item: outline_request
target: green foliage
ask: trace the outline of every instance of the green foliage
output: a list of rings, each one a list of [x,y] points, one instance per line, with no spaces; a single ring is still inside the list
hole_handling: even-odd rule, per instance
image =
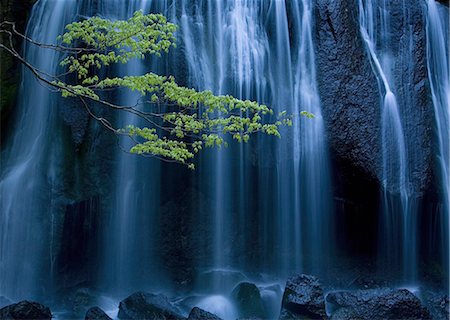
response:
[[[177,85],[173,77],[147,73],[139,76],[109,77],[100,78],[100,70],[115,64],[128,62],[133,59],[144,59],[148,55],[159,55],[175,46],[174,33],[178,27],[168,22],[164,16],[157,14],[145,15],[139,11],[127,21],[112,21],[96,17],[79,22],[74,22],[66,26],[66,33],[59,37],[65,47],[72,48],[61,63],[67,70],[66,74],[73,74],[78,81],[72,85],[59,80],[53,82],[59,89],[64,97],[76,97],[93,101],[127,112],[131,112],[145,120],[150,125],[146,127],[129,126],[124,129],[118,129],[114,132],[129,136],[135,143],[130,151],[137,154],[154,156],[184,164],[190,168],[194,168],[192,161],[195,155],[205,147],[226,146],[226,136],[230,136],[238,142],[248,142],[251,135],[259,132],[269,135],[280,137],[279,128],[284,125],[292,126],[292,117],[283,112],[275,118],[272,110],[265,105],[253,101],[237,99],[229,95],[216,96],[210,91],[199,91]],[[100,99],[100,92],[106,90],[110,91],[122,88],[137,91],[146,100],[142,108],[117,106],[110,102]],[[303,116],[312,118],[313,114],[302,112]]]
[[[163,15],[157,14],[144,15],[141,11],[137,11],[132,18],[125,21],[113,21],[96,17],[92,17],[86,20],[79,22],[74,22],[66,26],[67,32],[58,38],[66,45],[71,46],[77,46],[82,45],[85,49],[81,55],[76,54],[71,54],[62,61],[61,65],[67,67],[69,72],[76,72],[79,79],[83,80],[83,85],[88,85],[98,82],[98,76],[88,77],[90,68],[102,69],[102,67],[117,63],[126,63],[134,58],[144,59],[146,54],[152,54],[159,55],[163,52],[167,52],[171,46],[175,47],[175,39],[173,33],[177,30],[176,25],[169,23]]]

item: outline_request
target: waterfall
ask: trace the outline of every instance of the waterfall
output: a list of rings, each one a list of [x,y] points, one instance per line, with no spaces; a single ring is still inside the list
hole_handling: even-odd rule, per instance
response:
[[[383,0],[377,1],[365,1],[359,0],[360,30],[370,56],[373,69],[379,81],[380,89],[383,96],[381,104],[382,108],[381,127],[382,134],[381,138],[382,150],[382,184],[383,188],[381,221],[380,228],[380,244],[381,258],[388,266],[402,269],[404,281],[413,281],[416,276],[417,261],[416,216],[415,207],[410,198],[408,164],[405,139],[398,102],[395,93],[395,79],[391,73],[393,68],[394,61],[390,47],[390,35],[392,31],[390,27],[390,14],[388,2]]]
[[[16,124],[13,137],[2,155],[6,160],[2,161],[0,180],[0,242],[0,294],[13,299],[31,298],[47,294],[51,287],[51,275],[54,261],[53,250],[56,220],[61,216],[59,204],[62,185],[60,179],[62,167],[62,124],[58,117],[58,108],[59,94],[51,93],[47,87],[37,82],[29,70],[23,68],[20,89]],[[75,0],[62,1],[48,0],[41,0],[34,6],[27,28],[27,35],[31,38],[44,43],[55,43],[57,36],[64,31],[64,26],[73,20],[76,11]],[[39,69],[50,74],[57,74],[60,53],[44,49],[27,43],[24,48],[24,55],[27,60]]]
[[[252,224],[251,202],[260,199],[259,218],[263,227],[259,237],[261,249],[259,263],[277,269],[280,275],[286,275],[303,267],[307,259],[302,259],[303,255],[311,259],[319,252],[326,256],[324,249],[330,238],[328,230],[331,207],[331,195],[324,127],[316,85],[314,55],[312,40],[312,5],[308,0],[286,4],[282,1],[250,1],[207,1],[204,7],[183,2],[180,21],[182,37],[189,69],[189,83],[200,89],[209,89],[218,94],[231,94],[244,99],[253,99],[271,106],[277,112],[284,110],[295,115],[295,124],[291,133],[286,129],[284,139],[275,146],[273,142],[261,137],[255,144],[230,148],[202,158],[199,168],[205,188],[202,192],[209,193],[215,202],[207,214],[213,215],[214,241],[212,259],[205,264],[217,269],[244,269],[254,262],[237,261],[232,255],[233,230],[242,231],[242,238],[235,247],[245,247],[253,239],[248,229]],[[262,153],[266,150],[273,150],[276,163],[276,172],[267,170],[267,164],[262,164],[257,172],[252,171],[249,161],[255,147]],[[315,113],[316,119],[300,119],[299,114],[302,109]],[[257,163],[273,162],[267,154],[257,154],[262,160]],[[254,195],[255,199],[248,199],[243,194]],[[257,187],[249,179],[257,181]],[[275,249],[277,254],[270,254]]]
[[[203,8],[200,3],[193,5],[183,0],[179,25],[181,26],[182,40],[185,50],[185,57],[189,69],[188,84],[200,89],[210,89],[216,94],[232,94],[244,99],[254,99],[264,102],[267,83],[264,77],[268,72],[265,63],[268,54],[267,39],[261,20],[261,10],[268,5],[257,1],[221,1],[207,1]],[[231,246],[233,229],[245,233],[244,226],[247,220],[245,209],[248,204],[244,193],[249,191],[246,186],[247,170],[243,162],[246,155],[245,146],[233,146],[225,150],[217,150],[202,157],[198,166],[201,193],[208,195],[213,201],[203,214],[206,220],[208,215],[212,216],[211,227],[213,235],[212,251],[208,260],[201,262],[203,268],[211,268],[218,272],[235,267],[231,261]],[[216,291],[222,291],[224,285],[219,276],[213,279],[212,287]]]
[[[108,76],[140,75],[150,71],[175,76],[177,82],[188,87],[260,102],[275,109],[271,122],[281,110],[294,116],[293,128],[281,128],[282,139],[257,134],[243,145],[227,138],[228,147],[215,150],[204,149],[196,161],[196,171],[190,172],[185,167],[127,153],[131,143],[124,137],[119,138],[117,148],[102,147],[97,150],[114,153],[111,194],[99,194],[101,210],[100,253],[89,280],[107,295],[122,298],[133,290],[191,293],[181,304],[204,298],[199,305],[218,306],[230,317],[238,316],[230,296],[235,285],[244,280],[254,282],[273,302],[281,300],[280,284],[292,273],[309,273],[327,278],[330,263],[344,260],[334,259],[335,229],[339,227],[334,219],[333,194],[327,132],[317,83],[314,45],[316,1],[310,0],[287,1],[275,0],[39,0],[33,7],[26,34],[40,42],[53,43],[68,22],[96,15],[110,19],[128,19],[137,9],[147,13],[162,13],[179,26],[176,34],[178,47],[170,53],[108,68]],[[23,69],[14,131],[6,146],[2,146],[0,180],[0,296],[16,299],[50,297],[67,284],[54,283],[55,273],[65,273],[56,266],[66,205],[81,200],[70,195],[64,173],[70,155],[67,128],[58,112],[68,102],[35,80],[28,70]],[[379,240],[381,266],[401,275],[402,284],[417,282],[420,238],[419,223],[428,219],[418,215],[428,210],[420,207],[414,183],[418,175],[414,165],[423,154],[415,151],[408,106],[414,102],[409,86],[416,84],[397,70],[414,67],[411,57],[394,44],[396,34],[413,47],[414,35],[405,10],[402,33],[396,31],[398,12],[391,14],[394,3],[387,0],[359,0],[359,31],[380,90],[380,181],[382,186]],[[427,0],[427,67],[435,118],[436,162],[440,176],[439,230],[435,236],[448,269],[450,191],[449,168],[450,68],[448,58],[448,18],[434,0]],[[53,74],[59,72],[60,53],[26,44],[23,51],[26,59],[43,71]],[[134,105],[141,96],[125,89],[101,94],[121,105]],[[111,112],[114,126],[145,125],[136,116]],[[336,167],[342,159],[361,170],[363,159],[373,160],[371,150],[363,150],[364,154],[345,158],[337,153]],[[365,180],[365,173],[358,172],[343,183]],[[299,116],[303,109],[315,115],[314,120]],[[175,230],[163,223],[168,212]],[[273,315],[278,317],[279,306],[272,302]],[[79,196],[84,202],[96,191]],[[359,214],[358,203],[348,206]],[[71,168],[78,179],[81,168]],[[344,217],[353,223],[352,212]],[[349,116],[362,116],[350,111]]]
[[[105,234],[105,243],[102,273],[102,283],[106,283],[106,287],[116,293],[126,293],[143,283],[150,283],[155,282],[154,255],[150,244],[155,241],[152,236],[155,232],[156,216],[159,200],[159,161],[132,155],[127,152],[132,144],[126,137],[120,139],[114,172],[114,191],[111,205],[108,209],[108,223]],[[105,0],[100,2],[100,9],[98,14],[110,19],[129,19],[135,11],[140,10],[148,14],[150,10],[151,1],[143,1],[137,0],[127,2],[123,1]],[[149,71],[146,61],[134,60],[123,66],[119,66],[117,72],[120,76],[131,75],[141,75]],[[134,105],[139,101],[140,95],[127,90],[121,90],[117,96],[118,102],[123,105]],[[123,128],[129,125],[145,125],[137,116],[130,114],[122,114],[118,120],[118,127]]]
[[[239,98],[256,100],[272,107],[276,114],[284,110],[294,116],[294,127],[282,130],[282,140],[271,137],[256,136],[250,144],[239,144],[229,141],[231,147],[212,151],[208,150],[198,159],[197,171],[192,175],[180,174],[181,167],[172,175],[166,172],[167,166],[154,159],[144,159],[124,152],[129,146],[125,139],[119,141],[113,175],[114,187],[110,204],[102,208],[105,224],[102,228],[103,244],[98,283],[116,295],[133,289],[152,288],[161,283],[167,272],[160,270],[160,253],[157,247],[164,235],[159,228],[161,199],[171,193],[173,186],[184,182],[175,180],[178,176],[187,177],[198,185],[199,193],[208,199],[208,205],[192,215],[209,222],[208,230],[212,235],[211,246],[205,248],[205,256],[194,262],[197,270],[268,272],[282,278],[294,272],[307,271],[317,274],[322,271],[332,250],[331,213],[331,191],[326,136],[316,81],[313,41],[313,5],[311,0],[288,2],[274,0],[218,1],[129,1],[109,0],[77,2],[41,0],[34,7],[28,30],[29,37],[51,44],[63,30],[64,25],[76,19],[78,14],[83,17],[97,15],[111,19],[127,19],[136,10],[164,13],[181,27],[177,34],[180,51],[162,58],[150,58],[114,68],[111,74],[142,74],[151,70],[162,73],[180,75],[177,79],[188,86],[211,90],[216,94],[231,94]],[[49,140],[62,127],[55,111],[58,98],[36,83],[30,74],[24,70],[18,125],[15,135],[6,153],[0,186],[2,196],[1,271],[0,294],[19,298],[36,295],[41,289],[43,279],[51,278],[52,268],[53,241],[58,241],[58,232],[47,228],[58,224],[47,219],[59,218],[60,208],[55,204],[54,194],[61,191],[60,171],[63,152],[57,139]],[[27,46],[25,50],[27,59],[48,73],[57,73],[58,53]],[[214,277],[209,289],[221,295],[235,283],[224,283],[219,275]],[[120,104],[134,104],[139,97],[125,89],[114,96]],[[116,125],[139,124],[139,120],[129,115],[120,115]],[[302,109],[314,113],[314,120],[300,117]],[[255,252],[254,257],[245,253]]]
[[[309,271],[320,274],[326,270],[333,257],[334,232],[331,227],[333,223],[332,191],[330,177],[330,166],[328,157],[326,133],[324,121],[322,115],[317,85],[315,67],[315,60],[313,41],[313,1],[302,1],[302,7],[293,9],[296,20],[296,28],[293,33],[300,35],[296,55],[296,62],[293,105],[296,109],[295,114],[305,110],[315,115],[313,121],[304,118],[294,126],[293,136],[294,140],[293,156],[295,167],[295,189],[300,191],[299,195],[296,191],[294,203],[299,203],[299,207],[295,206],[296,219],[294,225],[298,226],[299,220],[301,228],[295,230],[296,236],[294,240],[296,244],[300,236],[304,244],[301,250],[305,253],[301,261],[296,262],[297,266],[305,267],[310,260]],[[297,252],[297,258],[302,257]]]
[[[442,258],[444,269],[448,271],[449,263],[449,232],[450,228],[449,221],[450,199],[449,195],[450,189],[450,178],[449,174],[450,160],[449,153],[450,147],[449,143],[450,129],[449,123],[450,115],[450,79],[448,39],[448,12],[445,10],[440,11],[439,7],[434,0],[427,0],[427,23],[426,27],[427,35],[427,51],[428,73],[431,89],[434,111],[436,127],[438,152],[437,157],[437,161],[440,173],[440,177],[441,191],[443,204],[440,210],[440,218],[438,223],[439,227],[437,239],[441,239],[437,245],[442,253]]]

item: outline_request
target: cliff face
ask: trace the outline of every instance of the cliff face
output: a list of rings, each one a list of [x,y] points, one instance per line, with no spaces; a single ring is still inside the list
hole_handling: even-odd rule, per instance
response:
[[[335,161],[346,163],[365,174],[368,180],[382,181],[381,126],[381,93],[360,33],[358,21],[358,6],[356,0],[318,0],[316,6],[316,53],[319,88],[330,140],[330,147]],[[427,73],[424,4],[422,0],[404,2],[394,2],[390,3],[391,39],[389,45],[394,63],[393,77],[394,91],[398,101],[406,144],[411,190],[418,196],[429,190],[432,178],[432,161],[431,129],[433,125],[432,105]]]
[[[321,99],[328,130],[331,150],[335,161],[357,168],[370,180],[381,181],[381,135],[380,130],[381,120],[380,89],[359,31],[357,0],[317,0],[315,7],[315,15],[317,72]],[[425,22],[423,12],[424,0],[414,0],[405,3],[397,2],[390,4],[393,34],[391,48],[395,60],[394,81],[398,85],[395,90],[400,106],[406,139],[412,189],[419,194],[429,189],[432,178],[432,134],[433,120],[426,64]],[[0,110],[2,129],[2,141],[6,138],[9,120],[15,103],[20,74],[19,64],[8,55],[1,52],[0,84],[1,88]],[[24,32],[28,15],[35,0],[2,0],[2,19],[16,22],[18,30]],[[75,144],[81,144],[87,125],[86,114],[79,115],[69,107],[62,110],[63,119],[71,128]]]
[[[20,79],[20,66],[16,60],[2,50],[0,50],[0,126],[1,130],[0,139],[2,143],[6,134],[7,124],[15,105],[17,92]],[[27,20],[32,7],[36,0],[1,0],[0,13],[1,21],[8,21],[15,22],[18,32],[25,32]],[[2,43],[8,39],[1,33],[0,40]],[[22,42],[18,40],[15,43],[16,48],[20,48]]]
[[[380,95],[377,80],[374,75],[359,30],[357,6],[355,0],[318,0],[316,7],[316,62],[320,94],[323,111],[329,133],[330,146],[334,156],[349,162],[366,173],[369,178],[375,179],[379,177],[381,172],[379,155],[381,150],[380,141]]]
[[[359,29],[357,0],[315,0],[315,45],[317,76],[321,100],[333,161],[336,210],[337,219],[346,228],[341,245],[352,252],[374,254],[376,247],[380,197],[379,189],[382,178],[381,113],[381,92]],[[111,134],[93,123],[74,101],[66,99],[60,106],[61,119],[64,123],[64,165],[62,178],[64,187],[58,196],[61,203],[58,237],[61,245],[52,249],[56,254],[60,282],[65,286],[91,280],[91,273],[100,259],[100,249],[96,246],[103,236],[97,230],[107,223],[107,212],[114,199],[111,191],[114,181],[112,168],[116,161],[116,142]],[[424,0],[392,1],[392,42],[390,46],[394,60],[393,79],[395,93],[398,98],[407,149],[411,189],[419,197],[433,188],[432,156],[433,152],[432,138],[433,118],[426,64]],[[162,190],[172,190],[161,202],[160,224],[162,232],[171,236],[161,239],[160,247],[165,266],[178,283],[183,283],[192,277],[193,269],[198,262],[191,257],[203,257],[208,250],[212,251],[211,221],[197,221],[191,215],[205,207],[212,207],[200,192],[186,183],[186,190],[175,190],[171,185]],[[20,80],[20,65],[7,55],[2,53],[0,79],[1,91],[0,112],[2,128],[2,143],[11,133],[9,126]],[[24,31],[28,15],[35,0],[2,0],[2,20],[16,21],[19,31]],[[256,252],[251,243],[248,250],[233,248],[237,256]],[[257,235],[259,226],[256,221],[249,229]],[[92,0],[93,12],[98,4]],[[252,213],[257,221],[259,212]],[[235,239],[240,236],[237,229]],[[265,162],[261,166],[272,165]],[[205,216],[212,217],[208,211]]]
[[[425,1],[418,0],[395,3],[391,8],[392,40],[390,44],[394,61],[395,92],[398,99],[405,139],[409,171],[410,187],[416,195],[422,195],[432,189],[433,177],[433,161],[432,156],[434,152],[432,142],[432,133],[434,113],[427,70],[426,33],[426,14]]]
[[[353,240],[342,244],[354,253],[366,253],[376,251],[380,209],[380,200],[382,177],[382,149],[381,128],[382,96],[384,88],[380,88],[360,32],[358,4],[358,0],[317,0],[315,7],[315,45],[317,77],[324,117],[327,123],[333,169],[336,216],[346,227],[347,238]],[[420,0],[412,1],[394,1],[389,3],[390,33],[391,40],[388,45],[392,66],[390,83],[397,98],[402,127],[405,138],[409,185],[412,198],[427,199],[433,198],[436,191],[433,155],[436,151],[433,145],[433,109],[427,71],[426,52],[426,14],[425,1]],[[424,213],[429,211],[424,206],[420,211]]]

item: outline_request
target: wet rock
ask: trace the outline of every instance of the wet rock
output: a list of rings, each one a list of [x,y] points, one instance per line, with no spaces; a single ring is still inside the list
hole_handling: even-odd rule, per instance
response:
[[[188,317],[188,320],[222,320],[222,319],[215,315],[211,313],[201,309],[197,307],[194,307],[191,311]]]
[[[185,318],[181,316],[178,309],[174,307],[167,297],[161,294],[155,294],[143,292],[137,292],[120,302],[118,317],[121,319],[167,319],[180,320]]]
[[[1,59],[0,82],[0,109],[1,139],[4,138],[3,133],[11,134],[11,132],[4,131],[6,126],[10,127],[11,119],[12,114],[15,109],[16,97],[17,92],[20,85],[20,62],[4,51],[2,51]],[[15,22],[16,29],[20,32],[24,32],[26,28],[26,23],[32,7],[36,0],[2,0],[0,8],[0,12],[1,20]],[[18,37],[14,37],[13,40],[14,46],[18,49],[20,49],[22,44],[22,38]],[[7,34],[3,32],[0,36],[0,43],[7,43]]]
[[[0,310],[0,320],[33,320],[31,319],[47,320],[45,319],[51,320],[52,316],[51,312],[49,308],[43,305],[36,302],[26,301],[21,301],[21,302],[7,306],[1,309]]]
[[[101,308],[97,307],[91,307],[86,313],[85,320],[112,320]]]
[[[60,112],[63,119],[66,124],[70,127],[72,135],[72,140],[77,148],[83,142],[86,132],[88,126],[89,118],[89,114],[81,103],[77,103],[75,99],[64,99],[62,104],[60,106]]]
[[[239,311],[240,317],[245,318],[263,318],[265,315],[264,307],[260,292],[256,285],[252,283],[246,282],[242,282],[237,285],[232,292],[232,296]]]
[[[361,36],[358,21],[357,3],[352,0],[318,0],[315,6],[316,32],[315,50],[316,54],[317,78],[322,105],[324,119],[327,124],[332,155],[342,161],[347,161],[366,173],[368,177],[378,180],[381,172],[379,157],[381,148],[380,143],[380,96],[378,84],[370,63],[370,58],[366,52],[364,42]]]
[[[330,319],[332,320],[336,320],[355,319],[359,319],[357,313],[351,308],[341,308],[332,314]]]
[[[446,295],[439,300],[439,309],[441,312],[441,314],[442,318],[449,319],[450,319],[450,306],[449,297],[450,296]]]
[[[405,289],[370,289],[372,290],[342,291],[329,293],[327,297],[327,302],[331,310],[333,319],[365,319],[369,320],[382,319],[431,319],[429,311],[425,308],[417,297],[409,291]]]
[[[99,240],[99,230],[101,225],[102,219],[100,200],[99,195],[94,197],[66,205],[63,218],[60,222],[62,231],[60,237],[61,241],[56,259],[56,264],[59,271],[58,276],[58,282],[64,284],[64,288],[80,291],[86,291],[86,289],[80,288],[80,284],[88,284],[92,277],[92,270],[96,268],[97,259],[99,250],[98,246]],[[96,303],[94,302],[87,305],[88,308]],[[73,295],[73,291],[68,293]],[[84,309],[83,314],[87,311]]]
[[[431,188],[434,181],[433,176],[433,148],[432,144],[433,138],[432,128],[434,124],[434,115],[432,111],[432,105],[427,63],[426,22],[422,0],[413,0],[403,3],[393,2],[389,5],[392,33],[390,46],[394,61],[393,70],[395,85],[395,93],[398,100],[400,116],[402,120],[402,126],[405,139],[408,163],[410,189],[417,194],[421,194]]]
[[[318,0],[315,6],[316,32],[315,50],[316,56],[317,78],[324,116],[327,125],[332,156],[340,162],[349,162],[358,170],[362,170],[370,178],[382,183],[381,138],[381,93],[358,24],[359,15],[357,2],[350,0]],[[432,132],[433,122],[426,61],[426,46],[425,23],[422,0],[412,0],[404,3],[393,1],[389,2],[389,13],[391,26],[389,48],[393,60],[391,85],[397,98],[407,152],[410,188],[417,196],[432,189]],[[388,185],[389,191],[398,192],[399,185]]]
[[[440,320],[446,320],[450,319],[450,310],[449,295],[445,294],[429,291],[424,294],[426,297],[426,304],[428,308],[432,315],[433,319]]]
[[[301,274],[290,278],[287,281],[285,290],[283,296],[280,319],[326,319],[325,304],[323,289],[320,284],[319,280],[315,276]]]

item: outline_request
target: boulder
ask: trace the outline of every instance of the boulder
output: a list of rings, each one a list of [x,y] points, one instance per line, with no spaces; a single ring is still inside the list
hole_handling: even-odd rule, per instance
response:
[[[181,316],[178,309],[171,303],[167,297],[161,294],[155,294],[143,292],[137,292],[120,302],[118,317],[121,319],[145,319],[149,320],[154,319],[171,319],[175,320],[180,319],[186,319]]]
[[[232,296],[239,311],[240,317],[245,318],[265,318],[265,312],[263,303],[260,292],[256,285],[252,283],[246,282],[241,282],[233,289]]]
[[[101,308],[97,307],[91,307],[86,313],[85,320],[112,320]]]
[[[194,307],[191,311],[188,317],[188,320],[223,320],[217,316],[216,315],[201,309],[197,307]]]
[[[341,308],[332,314],[330,319],[332,320],[336,320],[355,319],[359,319],[357,313],[351,308]]]
[[[365,319],[369,320],[384,319],[431,319],[429,311],[425,308],[417,297],[409,291],[405,289],[372,289],[368,290],[346,291],[333,292],[327,295],[327,302],[332,314],[332,319]]]
[[[1,309],[0,310],[0,320],[33,320],[31,319],[47,320],[45,319],[51,320],[52,316],[51,312],[49,308],[43,305],[36,302],[26,301],[22,301],[15,304],[9,305]]]
[[[380,119],[380,94],[377,80],[375,76],[359,29],[358,20],[357,2],[350,0],[318,0],[314,7],[315,18],[317,27],[316,32],[315,46],[318,86],[324,118],[328,132],[332,156],[350,163],[364,172],[369,177],[377,180],[381,172],[379,156],[381,151],[380,138],[380,125],[378,119]]]
[[[381,99],[384,89],[380,89],[371,64],[371,59],[362,38],[358,21],[359,16],[358,1],[350,0],[317,0],[314,8],[316,27],[315,47],[318,87],[321,99],[324,119],[327,125],[331,154],[339,162],[350,163],[358,170],[365,172],[368,178],[376,179],[379,183],[383,183],[381,132]],[[432,140],[433,114],[430,110],[431,106],[426,58],[426,23],[423,11],[424,2],[420,0],[404,1],[389,1],[390,33],[389,52],[393,60],[391,86],[396,94],[406,145],[411,191],[419,195],[431,189],[433,181]],[[386,186],[393,192],[398,192],[399,185]]]
[[[281,310],[280,319],[326,319],[325,302],[323,289],[320,284],[319,280],[315,276],[301,274],[292,277],[287,280],[285,290],[283,296]]]
[[[429,290],[429,291],[421,292],[421,297],[425,297],[424,302],[432,315],[433,319],[440,320],[446,320],[450,319],[450,301],[449,297],[447,293],[438,292]]]

